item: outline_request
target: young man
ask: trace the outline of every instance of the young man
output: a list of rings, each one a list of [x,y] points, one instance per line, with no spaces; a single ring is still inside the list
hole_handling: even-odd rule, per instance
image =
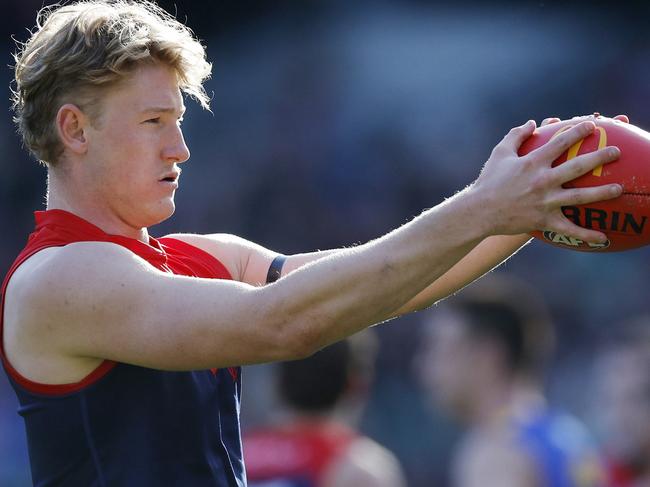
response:
[[[619,157],[616,147],[579,156],[554,169],[550,163],[580,139],[594,131],[593,121],[584,121],[526,157],[517,157],[518,146],[535,131],[534,121],[512,130],[496,147],[475,184],[384,237],[357,247],[285,257],[233,235],[174,235],[155,240],[146,229],[172,215],[181,164],[190,157],[179,125],[184,111],[182,92],[208,105],[202,83],[210,71],[203,48],[189,30],[151,3],[101,0],[74,3],[42,12],[35,32],[16,57],[15,115],[26,146],[48,167],[47,212],[36,212],[36,230],[9,272],[3,287],[2,359],[17,393],[26,425],[34,483],[41,485],[245,485],[239,430],[240,365],[302,357],[373,324],[427,306],[471,282],[521,247],[529,238],[521,234],[541,227],[593,242],[605,238],[601,233],[575,226],[562,215],[561,206],[617,197],[623,190],[618,184],[586,189],[563,189],[561,184]]]
[[[351,416],[359,415],[365,406],[374,370],[376,345],[369,330],[329,346],[304,360],[284,362],[277,366],[277,392],[286,410],[281,419],[246,433],[243,439],[248,479],[250,487],[404,487],[406,483],[399,461],[391,452],[370,438],[363,435],[351,426]]]
[[[426,389],[443,409],[467,426],[467,432],[455,454],[451,474],[454,487],[501,486],[506,487],[605,487],[605,475],[593,443],[585,429],[576,419],[547,407],[541,387],[543,368],[553,340],[552,328],[546,309],[537,295],[523,283],[493,274],[448,301],[437,312],[427,315],[426,333],[418,363]]]

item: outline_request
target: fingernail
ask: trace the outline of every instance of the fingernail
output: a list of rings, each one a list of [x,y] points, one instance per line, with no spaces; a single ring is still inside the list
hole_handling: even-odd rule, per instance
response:
[[[610,147],[608,150],[608,155],[612,157],[620,156],[620,149],[617,147]]]
[[[623,190],[622,186],[619,184],[614,184],[610,190],[610,193],[615,196],[622,194]]]
[[[595,242],[601,244],[606,242],[607,241],[607,237],[603,235],[599,235],[595,240],[597,241]]]

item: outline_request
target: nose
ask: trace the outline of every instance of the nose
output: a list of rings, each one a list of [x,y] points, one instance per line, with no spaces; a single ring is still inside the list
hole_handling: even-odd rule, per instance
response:
[[[173,132],[167,140],[168,143],[165,148],[163,156],[166,161],[177,163],[182,163],[188,160],[190,156],[190,152],[185,142],[181,127],[177,125],[173,128]]]

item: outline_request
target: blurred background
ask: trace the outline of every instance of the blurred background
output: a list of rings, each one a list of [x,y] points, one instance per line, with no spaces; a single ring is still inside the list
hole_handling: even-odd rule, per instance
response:
[[[177,195],[177,214],[151,232],[155,237],[168,232],[233,232],[285,254],[350,245],[379,236],[472,182],[492,148],[513,125],[550,116],[566,117],[597,112],[611,116],[625,112],[635,124],[650,130],[650,36],[647,5],[624,2],[442,2],[407,0],[241,0],[213,1],[167,0],[158,2],[190,26],[205,43],[214,73],[206,88],[213,96],[211,114],[189,101],[183,128],[193,157],[183,168],[183,183]],[[533,284],[549,303],[559,339],[546,386],[550,400],[583,420],[598,435],[597,407],[590,390],[595,346],[610,335],[614,323],[648,310],[648,249],[601,255],[574,253],[533,242],[502,269]],[[378,362],[369,402],[360,424],[362,431],[393,450],[402,463],[410,486],[447,485],[449,457],[461,428],[430,404],[411,368],[421,323],[415,314],[378,327]],[[14,40],[25,40],[43,0],[2,0],[0,71],[0,154],[0,269],[7,270],[33,226],[32,211],[44,208],[45,170],[26,154],[12,124],[9,97]],[[22,420],[16,414],[17,403],[4,375],[0,373],[0,486],[28,486],[29,474]],[[266,422],[278,407],[272,365],[245,369],[243,425],[248,429]]]

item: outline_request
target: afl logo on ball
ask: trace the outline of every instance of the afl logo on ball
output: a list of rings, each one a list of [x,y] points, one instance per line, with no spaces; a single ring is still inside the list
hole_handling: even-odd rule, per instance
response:
[[[576,249],[595,251],[606,249],[611,245],[609,240],[601,244],[584,242],[580,239],[551,231],[544,231],[543,235],[546,240],[555,245],[568,247]]]

